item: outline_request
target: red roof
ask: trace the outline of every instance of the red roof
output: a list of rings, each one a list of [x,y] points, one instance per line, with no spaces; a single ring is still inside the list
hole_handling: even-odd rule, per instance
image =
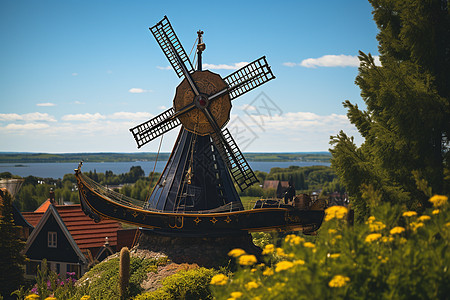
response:
[[[36,212],[45,212],[48,208],[51,203],[50,199],[48,199],[40,205],[35,211]]]
[[[55,207],[68,230],[78,246],[82,250],[90,248],[95,248],[103,246],[105,242],[105,238],[108,237],[109,243],[112,247],[117,245],[117,232],[121,227],[119,222],[112,220],[104,219],[98,223],[96,223],[91,219],[85,215],[81,208],[81,205],[55,205]],[[34,212],[24,212],[22,213],[24,217],[31,225],[36,226],[41,218],[45,213],[36,211]]]

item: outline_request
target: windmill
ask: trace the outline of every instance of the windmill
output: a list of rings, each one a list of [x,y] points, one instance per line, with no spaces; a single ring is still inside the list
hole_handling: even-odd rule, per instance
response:
[[[208,210],[232,203],[235,209],[243,208],[230,176],[242,191],[258,181],[255,175],[226,126],[230,118],[231,101],[259,86],[275,78],[264,56],[223,78],[219,75],[207,70],[202,71],[202,53],[205,48],[202,37],[203,31],[198,31],[198,43],[197,47],[198,65],[195,69],[173,29],[166,15],[162,20],[155,25],[150,30],[179,78],[184,78],[176,89],[172,107],[150,120],[130,129],[139,148],[180,125],[182,126],[170,158],[163,173],[149,199],[147,207],[165,211]]]
[[[259,200],[253,209],[244,210],[235,186],[243,191],[258,181],[226,126],[229,120],[233,100],[259,86],[275,78],[264,56],[252,62],[224,78],[208,70],[202,70],[202,53],[205,49],[202,36],[203,31],[198,31],[198,43],[197,48],[198,62],[197,69],[194,68],[166,16],[150,29],[160,47],[178,76],[183,79],[176,89],[172,108],[145,122],[130,129],[139,148],[177,127],[182,126],[168,161],[149,198],[145,201],[134,199],[107,188],[96,182],[81,172],[82,162],[75,171],[81,206],[84,212],[96,222],[105,217],[170,234],[181,235],[225,235],[231,232],[251,232],[273,230],[300,230],[312,232],[319,228],[324,216],[323,201],[319,201],[308,207],[298,205],[299,201],[287,205],[275,200]]]

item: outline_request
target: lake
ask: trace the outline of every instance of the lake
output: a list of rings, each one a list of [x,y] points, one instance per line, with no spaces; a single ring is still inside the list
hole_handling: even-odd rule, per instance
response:
[[[4,172],[8,172],[22,177],[33,176],[44,178],[63,178],[64,175],[70,173],[74,174],[74,170],[79,165],[76,163],[23,163],[19,164],[9,163],[0,163],[0,173]],[[155,165],[155,161],[137,161],[135,162],[86,162],[83,164],[82,171],[87,172],[96,170],[99,173],[103,173],[108,170],[112,171],[115,174],[119,174],[128,172],[132,166],[141,166],[147,176],[152,171]],[[330,163],[318,162],[302,162],[298,161],[286,162],[264,162],[250,161],[249,164],[254,171],[259,170],[259,171],[270,172],[270,169],[274,167],[286,168],[290,166],[298,166],[303,167],[316,165],[325,166],[330,166]],[[158,161],[156,165],[155,171],[161,173],[165,167],[166,161]]]

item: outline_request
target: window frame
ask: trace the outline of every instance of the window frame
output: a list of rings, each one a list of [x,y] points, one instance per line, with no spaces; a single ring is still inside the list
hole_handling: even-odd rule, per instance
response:
[[[47,246],[50,248],[57,248],[57,232],[51,231],[49,231],[48,234]]]

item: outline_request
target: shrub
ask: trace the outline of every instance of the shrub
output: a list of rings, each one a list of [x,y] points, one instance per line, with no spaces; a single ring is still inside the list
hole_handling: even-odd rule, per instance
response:
[[[256,263],[250,266],[243,266],[226,280],[216,281],[216,285],[212,285],[213,295],[219,299],[299,299],[445,299],[450,294],[450,276],[449,272],[450,260],[449,244],[450,240],[450,224],[449,205],[446,196],[434,196],[431,201],[436,206],[425,211],[422,215],[404,211],[399,207],[388,204],[380,205],[372,210],[372,215],[363,223],[352,226],[348,225],[345,217],[346,207],[339,207],[327,210],[327,218],[313,243],[297,235],[286,235],[281,248],[271,244],[266,245],[263,252],[265,263]]]
[[[120,299],[119,288],[119,258],[116,257],[95,266],[78,281],[79,285],[77,289],[78,296],[88,295],[95,299]],[[131,257],[130,264],[130,275],[128,291],[128,296],[131,298],[142,292],[141,283],[146,277],[148,270],[154,270],[153,266],[166,263],[167,258],[155,259],[148,259],[135,257]]]
[[[145,300],[188,299],[196,300],[203,299],[212,299],[211,292],[209,289],[209,283],[213,275],[217,273],[214,269],[198,268],[190,270],[178,272],[164,279],[162,283],[163,287],[156,291],[144,293],[136,297],[135,300]]]

